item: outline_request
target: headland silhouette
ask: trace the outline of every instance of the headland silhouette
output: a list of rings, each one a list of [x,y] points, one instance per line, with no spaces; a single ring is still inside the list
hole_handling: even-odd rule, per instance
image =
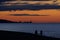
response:
[[[17,22],[8,20],[2,19],[0,19],[0,23],[33,23],[31,21],[29,22],[20,22],[22,21]]]

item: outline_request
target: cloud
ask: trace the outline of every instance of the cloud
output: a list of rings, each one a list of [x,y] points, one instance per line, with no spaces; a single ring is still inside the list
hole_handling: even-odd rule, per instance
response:
[[[0,2],[11,1],[15,1],[13,0],[0,0]]]
[[[49,0],[19,0],[22,1],[51,1]],[[11,1],[20,1],[18,0],[0,0],[0,2]]]
[[[50,1],[48,0],[20,0],[23,1]],[[6,1],[19,1],[17,0],[3,0]]]
[[[45,15],[33,14],[10,14],[10,16],[48,16],[50,15]]]
[[[23,1],[50,1],[48,0],[20,0]],[[17,1],[18,0],[16,0],[16,1]]]
[[[24,1],[50,1],[48,0],[21,0]]]
[[[48,0],[20,0],[23,1],[50,1]],[[0,0],[1,1],[20,1],[18,0]]]

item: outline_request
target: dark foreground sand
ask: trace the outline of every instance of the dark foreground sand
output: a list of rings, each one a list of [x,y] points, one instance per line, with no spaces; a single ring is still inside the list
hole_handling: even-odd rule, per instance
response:
[[[29,33],[19,32],[7,31],[0,30],[0,40],[60,40],[59,38],[55,38],[43,36],[38,35]]]

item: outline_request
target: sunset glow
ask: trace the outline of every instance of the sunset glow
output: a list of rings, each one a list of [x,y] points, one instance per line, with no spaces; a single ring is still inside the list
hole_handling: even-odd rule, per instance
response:
[[[20,11],[22,10],[10,11],[0,11],[0,19],[5,19],[13,21],[18,21],[16,22],[21,21],[30,21],[34,22],[47,23],[59,23],[60,21],[60,10],[56,10],[51,9],[47,10],[38,10],[34,11],[30,10],[26,10]],[[12,16],[9,14],[35,14],[44,15],[42,14],[46,15],[50,15],[48,16]]]
[[[4,19],[13,21],[17,21],[17,22],[21,21],[25,22],[23,21],[30,21],[40,23],[60,23],[60,9],[46,9],[42,10],[20,10],[12,11],[14,10],[8,11],[0,11],[0,19]],[[38,4],[36,3],[40,4],[38,3],[43,4],[45,5],[45,3],[48,4],[46,3],[50,4],[54,4],[53,0],[47,1],[33,1],[35,2],[31,1],[27,1],[25,2],[18,0],[13,1],[15,0],[11,1],[7,1],[3,2],[2,3],[0,6],[8,6],[18,5],[20,2],[20,6],[22,3],[33,4]],[[32,14],[45,15],[49,15],[47,16],[12,16],[9,14]],[[57,0],[56,3],[60,5],[60,0]],[[2,4],[3,4],[4,5],[2,5]]]

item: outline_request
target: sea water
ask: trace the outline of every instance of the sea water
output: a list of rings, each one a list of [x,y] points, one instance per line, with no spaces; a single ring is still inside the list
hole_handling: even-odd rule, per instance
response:
[[[41,23],[43,24],[39,23],[0,23],[0,30],[15,31],[20,32],[22,32],[33,33],[33,35],[36,29],[38,31],[38,35],[42,29],[43,33],[43,35],[46,36],[48,36],[60,38],[60,24],[50,24],[52,23],[48,24],[44,23],[46,24]]]

